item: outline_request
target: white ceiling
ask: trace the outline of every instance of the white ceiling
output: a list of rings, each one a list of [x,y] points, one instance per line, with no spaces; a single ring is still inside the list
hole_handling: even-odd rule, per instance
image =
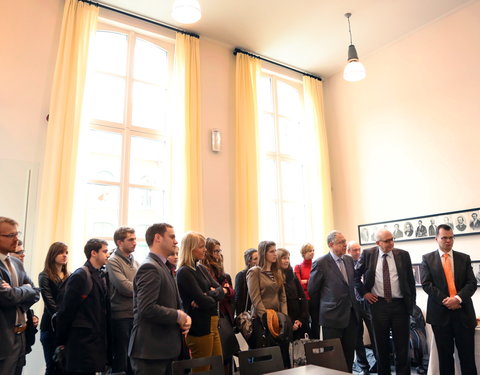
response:
[[[193,25],[182,25],[174,21],[169,14],[174,0],[101,0],[100,2],[194,32],[205,38],[213,39],[234,47],[242,48],[263,56],[322,77],[328,77],[343,69],[347,58],[347,51],[349,42],[348,27],[344,13],[352,12],[351,23],[353,42],[357,49],[360,60],[373,52],[472,1],[472,0],[285,0],[199,0],[202,8],[202,19]]]

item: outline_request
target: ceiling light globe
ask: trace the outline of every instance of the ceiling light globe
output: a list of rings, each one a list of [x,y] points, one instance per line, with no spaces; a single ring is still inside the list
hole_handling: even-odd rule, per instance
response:
[[[350,61],[345,67],[343,75],[344,80],[351,82],[359,81],[364,79],[366,76],[366,72],[365,68],[361,62],[357,61]]]
[[[171,15],[174,20],[183,24],[191,24],[197,22],[201,17],[201,10],[200,5],[198,0],[175,0],[174,5],[173,3],[172,11]]]

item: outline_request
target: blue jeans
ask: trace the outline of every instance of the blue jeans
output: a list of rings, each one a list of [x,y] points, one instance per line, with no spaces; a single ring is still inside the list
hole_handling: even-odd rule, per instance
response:
[[[45,375],[54,375],[56,366],[53,360],[53,356],[55,351],[55,335],[53,332],[45,331],[41,331],[40,336],[40,340],[42,344],[46,366]]]

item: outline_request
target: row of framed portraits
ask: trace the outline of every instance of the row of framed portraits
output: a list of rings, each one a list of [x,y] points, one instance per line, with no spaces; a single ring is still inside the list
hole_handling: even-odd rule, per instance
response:
[[[480,234],[480,208],[474,208],[465,210],[448,212],[416,217],[365,224],[358,225],[359,244],[364,245],[376,244],[375,236],[377,231],[383,228],[392,232],[396,242],[430,239],[435,237],[437,226],[440,224],[446,224],[452,227],[455,236],[470,235]]]
[[[476,261],[471,262],[474,275],[475,275],[477,283],[477,286],[480,286],[480,260]],[[420,264],[412,264],[413,272],[415,280],[416,286],[421,286],[420,269]]]

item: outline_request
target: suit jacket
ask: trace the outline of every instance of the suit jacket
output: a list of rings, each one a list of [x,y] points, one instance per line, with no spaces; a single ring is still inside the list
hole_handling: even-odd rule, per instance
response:
[[[173,360],[179,357],[181,350],[181,331],[177,321],[177,310],[181,308],[180,299],[176,283],[169,269],[157,255],[150,252],[144,262],[139,268],[134,279],[134,294],[133,298],[134,320],[129,346],[129,356],[136,358],[154,360]]]
[[[423,256],[422,262],[420,267],[422,287],[428,295],[427,310],[426,320],[429,324],[444,326],[450,323],[451,319],[459,319],[465,327],[474,328],[476,325],[476,317],[471,297],[475,293],[477,286],[477,282],[473,272],[469,255],[457,251],[453,251],[454,274],[455,284],[458,296],[462,299],[462,308],[454,311],[448,309],[442,304],[442,300],[449,296],[447,283],[440,256],[437,250]]]
[[[400,290],[403,296],[404,302],[408,313],[412,314],[416,298],[416,290],[415,283],[410,256],[408,252],[404,250],[394,248],[392,251],[399,279]],[[376,246],[363,251],[361,257],[356,266],[355,271],[355,287],[360,295],[363,296],[372,290],[375,282],[375,275],[377,264],[379,247]]]
[[[348,285],[330,252],[313,262],[308,287],[312,312],[312,322],[321,326],[336,328],[346,328],[350,320],[350,315],[353,308],[358,318],[356,299],[354,289],[354,271],[353,258],[346,256],[343,257],[348,278]]]
[[[16,312],[18,306],[23,312],[27,312],[31,305],[39,300],[40,293],[26,273],[21,262],[14,257],[10,257],[10,262],[16,271],[18,279],[19,287],[4,288],[0,286],[0,360],[7,358],[11,351],[15,336],[14,329],[16,321]],[[9,273],[5,265],[0,260],[0,277],[12,286],[12,281]],[[29,283],[31,286],[24,285]]]
[[[87,296],[85,290],[88,275],[83,268],[79,268],[69,277],[65,286],[65,293],[58,309],[56,324],[56,335],[57,345],[65,345],[66,370],[70,372],[104,372],[111,358],[110,302],[108,292],[108,282],[104,279],[108,276],[96,269],[88,261],[84,264],[88,269],[92,282],[92,288]]]

